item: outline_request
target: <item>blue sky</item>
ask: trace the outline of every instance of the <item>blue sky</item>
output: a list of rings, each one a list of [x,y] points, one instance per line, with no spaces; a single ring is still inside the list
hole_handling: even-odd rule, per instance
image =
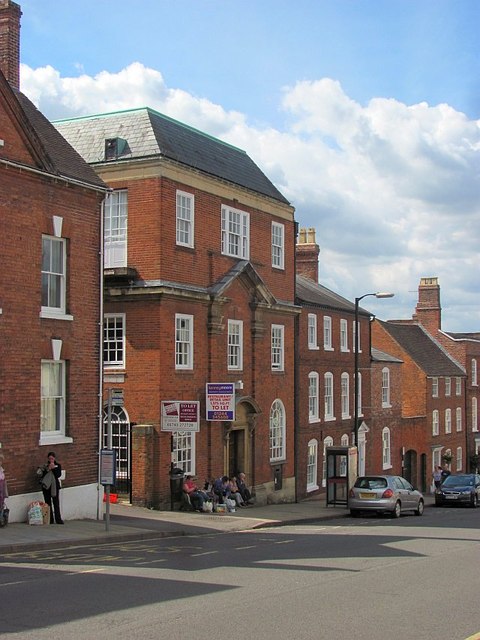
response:
[[[391,301],[369,301],[369,307],[382,318],[409,317],[413,311],[420,276],[438,276],[442,291],[444,329],[455,331],[480,331],[478,255],[480,221],[479,190],[480,46],[478,42],[480,2],[474,0],[84,0],[24,0],[21,37],[22,88],[50,119],[147,105],[245,149],[296,207],[299,225],[316,227],[322,283],[351,299],[370,290],[391,289],[397,294]]]

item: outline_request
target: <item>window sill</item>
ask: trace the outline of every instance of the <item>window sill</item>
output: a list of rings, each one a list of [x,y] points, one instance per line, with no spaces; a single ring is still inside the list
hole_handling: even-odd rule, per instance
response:
[[[382,408],[390,408],[393,406],[389,403],[382,403]]]
[[[324,351],[333,352],[336,350],[332,347],[324,346]]]
[[[336,420],[335,416],[331,416],[327,417],[327,416],[324,418],[325,422],[332,422]]]
[[[309,417],[309,424],[319,424],[321,421],[322,420],[318,417]]]
[[[40,318],[49,319],[61,320],[66,321],[73,321],[73,316],[69,314],[55,313],[57,312],[42,309],[39,315]]]
[[[319,486],[317,485],[307,485],[306,492],[307,490],[307,493],[318,490],[319,488]]]
[[[315,346],[311,345],[308,345],[308,349],[311,350],[317,351],[321,348],[317,345]]]
[[[40,434],[39,446],[51,445],[64,444],[69,444],[73,443],[73,438],[66,436],[62,434],[56,435],[44,434]]]

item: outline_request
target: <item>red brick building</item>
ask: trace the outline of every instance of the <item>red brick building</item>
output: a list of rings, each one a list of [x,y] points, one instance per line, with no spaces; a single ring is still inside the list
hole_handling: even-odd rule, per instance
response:
[[[255,491],[257,502],[291,501],[295,494],[294,465],[294,326],[298,311],[294,304],[294,262],[295,234],[294,211],[290,204],[243,151],[147,108],[57,122],[56,127],[113,190],[104,209],[105,290],[104,353],[105,391],[112,387],[123,395],[123,406],[115,407],[112,416],[114,446],[119,454],[119,475],[132,479],[132,499],[136,504],[167,506],[170,500],[169,473],[171,462],[203,483],[204,479],[245,471]],[[206,383],[233,384],[235,413],[234,420],[206,420]],[[162,415],[162,402],[199,403],[199,431],[165,432],[166,414]]]
[[[35,475],[36,468],[45,462],[49,450],[53,449],[66,472],[62,494],[63,517],[95,517],[98,512],[97,474],[98,470],[100,371],[99,367],[100,275],[100,210],[105,191],[103,182],[18,89],[20,7],[9,0],[0,0],[0,208],[2,236],[0,252],[2,266],[0,278],[0,443],[10,494],[11,520],[26,520],[27,503],[39,495]]]
[[[298,494],[300,498],[324,490],[326,478],[325,459],[325,448],[331,446],[345,446],[353,444],[354,418],[355,326],[355,304],[349,301],[318,283],[318,262],[319,248],[315,240],[315,231],[302,229],[299,234],[296,253],[297,259],[297,279],[296,302],[302,310],[299,320],[296,394],[298,415],[297,422],[297,468]],[[369,451],[368,437],[370,413],[370,313],[359,307],[358,319],[359,331],[358,369],[359,373],[358,415],[359,419],[359,471],[364,474],[367,462],[373,456]]]
[[[464,408],[466,440],[466,466],[472,469],[479,468],[480,442],[478,408],[480,396],[479,375],[478,371],[480,362],[480,332],[464,333],[456,333],[442,330],[442,324],[440,294],[440,288],[437,277],[432,278],[422,278],[418,288],[418,300],[413,319],[422,325],[463,368],[466,374],[465,389],[465,404]]]
[[[401,360],[401,423],[391,433],[390,448],[394,454],[392,468],[400,472],[399,459],[400,454],[405,476],[415,485],[424,491],[429,489],[434,466],[442,464],[446,459],[453,472],[465,470],[467,461],[466,456],[465,407],[465,373],[458,363],[432,338],[422,326],[411,321],[394,321],[384,322],[377,319],[372,324],[372,343],[376,348]],[[382,393],[388,388],[393,388],[388,375],[382,385]]]

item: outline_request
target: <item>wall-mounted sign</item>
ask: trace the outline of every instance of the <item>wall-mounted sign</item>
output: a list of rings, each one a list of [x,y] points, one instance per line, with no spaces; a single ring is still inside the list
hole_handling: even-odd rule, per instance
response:
[[[189,402],[181,401],[161,401],[161,431],[191,431],[198,432],[200,428],[199,417],[199,401],[193,401]]]
[[[235,421],[235,394],[234,383],[207,383],[206,388],[206,419],[210,421]]]

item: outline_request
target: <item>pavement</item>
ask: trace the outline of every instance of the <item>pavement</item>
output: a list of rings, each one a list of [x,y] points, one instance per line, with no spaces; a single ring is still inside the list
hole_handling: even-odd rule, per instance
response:
[[[0,529],[0,559],[4,554],[54,548],[60,548],[180,536],[231,532],[286,525],[312,523],[349,516],[349,510],[343,505],[326,505],[324,496],[296,503],[274,504],[242,508],[233,513],[225,514],[152,510],[121,502],[110,505],[110,516],[108,524],[103,520],[69,520],[63,525],[49,525],[35,526],[24,523],[9,523],[8,526]],[[425,496],[425,507],[431,506],[434,502],[432,496]]]

